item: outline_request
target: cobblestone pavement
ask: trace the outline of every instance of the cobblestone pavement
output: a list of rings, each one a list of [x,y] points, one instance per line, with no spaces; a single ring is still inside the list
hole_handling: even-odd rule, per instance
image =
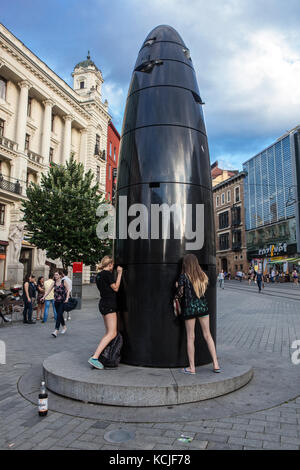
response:
[[[37,407],[21,396],[18,390],[18,380],[33,365],[41,364],[45,357],[59,351],[75,349],[79,343],[92,341],[91,350],[95,348],[94,339],[90,332],[99,328],[99,337],[104,330],[97,311],[96,288],[92,285],[84,288],[85,297],[82,310],[73,312],[71,322],[68,322],[68,332],[64,337],[52,338],[50,334],[54,326],[52,318],[47,324],[25,325],[19,322],[0,328],[0,339],[6,341],[7,351],[7,365],[0,365],[0,449],[83,449],[87,450],[110,449],[174,450],[219,449],[300,449],[300,383],[299,387],[299,397],[265,410],[218,419],[170,423],[122,423],[82,418],[52,411],[44,419],[37,416]],[[289,285],[267,286],[263,294],[258,294],[256,287],[231,281],[225,284],[225,290],[218,290],[218,344],[231,344],[246,352],[251,349],[261,352],[262,361],[264,352],[273,352],[283,359],[289,358],[292,352],[291,346],[293,341],[300,338],[300,290]],[[104,437],[106,432],[117,429],[125,429],[135,432],[135,438],[122,444],[110,444]],[[188,444],[182,444],[177,439],[183,434],[194,439]],[[294,379],[299,381],[300,370],[299,364],[299,373]]]

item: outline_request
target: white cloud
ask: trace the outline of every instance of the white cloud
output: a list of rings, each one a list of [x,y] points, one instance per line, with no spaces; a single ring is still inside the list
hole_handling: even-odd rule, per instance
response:
[[[206,103],[205,110],[206,122],[213,158],[225,157],[224,152],[228,151],[230,160],[234,154],[237,160],[249,158],[253,153],[247,154],[247,146],[239,148],[242,138],[255,141],[259,145],[278,137],[282,133],[300,123],[300,33],[299,26],[300,2],[296,0],[285,2],[278,0],[217,0],[210,2],[203,0],[153,0],[147,4],[138,0],[129,0],[123,3],[118,13],[122,29],[116,47],[121,47],[123,53],[128,45],[128,53],[117,59],[120,64],[120,74],[134,62],[143,39],[158,24],[169,24],[177,30],[189,48],[198,79],[201,96]],[[112,86],[113,82],[117,83],[117,77],[112,76],[109,91],[112,110],[121,118],[129,83]],[[253,146],[249,145],[249,152],[254,152]],[[111,1],[118,4],[116,0]]]

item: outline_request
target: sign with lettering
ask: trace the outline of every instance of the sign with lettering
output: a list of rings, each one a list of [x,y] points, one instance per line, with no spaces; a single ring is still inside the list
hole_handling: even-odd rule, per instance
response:
[[[82,273],[83,271],[83,262],[74,262],[73,265],[73,273]]]
[[[269,245],[269,247],[261,249],[259,249],[259,255],[268,255],[272,257],[272,256],[277,255],[280,253],[286,253],[287,251],[287,243],[280,243],[277,245]]]
[[[76,298],[78,302],[76,309],[81,309],[82,291],[82,283],[83,267],[83,263],[81,262],[74,262],[73,264],[73,268],[72,289],[72,296]]]

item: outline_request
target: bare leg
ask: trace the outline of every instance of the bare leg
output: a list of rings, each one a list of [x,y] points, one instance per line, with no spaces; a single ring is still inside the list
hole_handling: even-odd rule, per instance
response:
[[[117,336],[117,316],[116,312],[114,312],[103,316],[106,329],[106,333],[101,340],[93,356],[94,359],[98,359],[100,355],[105,348],[110,342],[112,340]]]
[[[37,315],[36,320],[39,320],[40,316],[39,318],[40,310],[40,304],[37,304]]]
[[[41,306],[41,320],[45,319],[44,318],[44,314],[45,304],[44,302]]]
[[[218,359],[217,358],[215,345],[212,337],[210,332],[209,323],[209,316],[207,315],[203,317],[199,317],[199,319],[203,335],[204,338],[207,343],[207,345],[213,361],[213,368],[215,369],[219,369]]]
[[[195,339],[195,325],[196,319],[194,318],[195,319],[185,320],[185,324],[187,337],[187,350],[189,361],[189,365],[191,366],[187,369],[191,372],[195,372],[195,347],[194,343]]]

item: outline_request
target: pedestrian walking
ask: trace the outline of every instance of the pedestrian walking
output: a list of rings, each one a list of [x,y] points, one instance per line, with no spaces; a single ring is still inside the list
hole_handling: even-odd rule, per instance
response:
[[[65,269],[61,272],[62,278],[62,280],[67,283],[69,288],[70,294],[71,296],[72,290],[72,281],[68,276],[68,271],[69,270]],[[69,321],[71,320],[71,316],[70,312],[67,312],[67,317],[66,315],[67,321]]]
[[[219,283],[219,287],[223,289],[224,289],[224,284],[225,276],[223,271],[222,269],[218,276]]]
[[[44,282],[45,292],[49,291],[50,289],[50,293],[46,296],[45,297],[45,306],[44,311],[43,322],[41,323],[45,323],[47,322],[50,305],[51,304],[52,306],[55,322],[57,318],[57,313],[55,308],[54,291],[52,288],[54,287],[54,281],[53,277],[49,275],[49,276],[48,280]]]
[[[248,283],[250,287],[251,284],[252,279],[253,281],[253,275],[252,270],[253,269],[249,268],[248,273]]]
[[[41,275],[38,279],[37,286],[37,316],[36,320],[39,321],[41,316],[41,320],[43,320],[44,311],[45,305],[43,300],[42,299],[45,293],[44,281],[44,277],[42,276]]]
[[[99,310],[103,317],[106,330],[105,334],[100,341],[98,346],[93,356],[91,356],[88,362],[91,366],[97,369],[102,369],[104,368],[103,364],[99,361],[99,357],[106,347],[117,335],[117,312],[116,314],[117,307],[116,292],[118,292],[120,286],[123,268],[119,266],[117,268],[117,278],[115,282],[112,270],[113,272],[114,264],[112,256],[106,256],[101,260],[100,267],[100,271],[96,277],[96,284],[100,292]]]
[[[271,278],[271,282],[274,283],[275,281],[275,271],[276,270],[272,269],[270,277]]]
[[[64,303],[68,302],[70,294],[68,284],[63,281],[60,273],[55,271],[54,278],[54,283],[52,287],[45,293],[44,300],[49,294],[54,289],[55,310],[56,308],[57,315],[55,329],[51,336],[56,338],[59,332],[60,326],[61,325],[63,326],[61,334],[65,334],[67,330],[65,323],[63,314],[64,310]]]
[[[23,293],[22,295],[24,303],[23,318],[23,323],[33,324],[37,322],[32,320],[33,302],[33,300],[35,296],[35,289],[32,278],[32,275],[26,275],[24,279],[23,286]]]
[[[260,270],[256,272],[256,277],[255,277],[259,291],[260,294],[261,292],[261,291],[263,280],[263,276],[261,270]]]
[[[208,284],[208,278],[199,265],[197,257],[193,254],[184,255],[182,267],[182,272],[176,284],[177,289],[176,296],[181,305],[182,318],[185,322],[185,326],[187,335],[187,350],[189,362],[189,367],[182,369],[183,372],[189,374],[195,374],[195,328],[197,317],[199,320],[204,338],[206,342],[213,361],[213,372],[220,372],[221,370],[219,366],[214,342],[210,332],[209,323],[209,314],[207,302],[205,294]]]
[[[294,285],[296,285],[297,287],[298,283],[298,273],[296,269],[294,269],[292,274]]]

